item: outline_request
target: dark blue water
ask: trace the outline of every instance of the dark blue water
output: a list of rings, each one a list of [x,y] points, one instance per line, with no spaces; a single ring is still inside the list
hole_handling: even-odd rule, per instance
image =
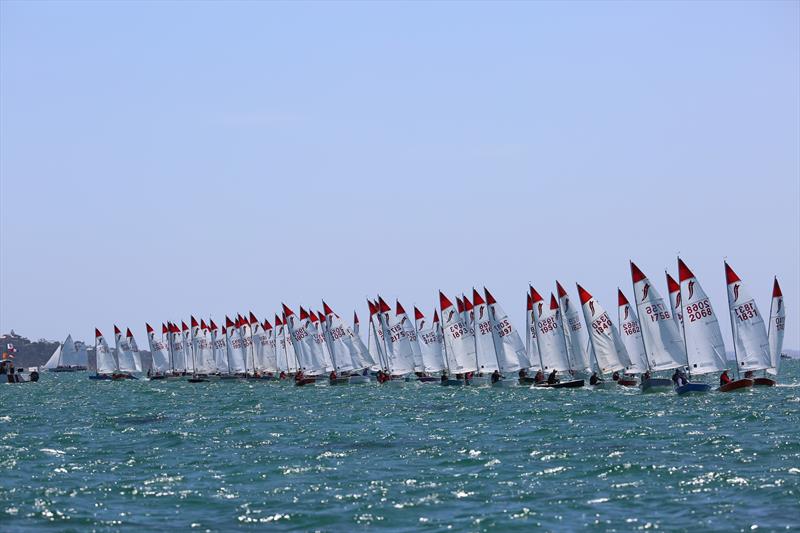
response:
[[[800,528],[800,365],[795,361],[783,365],[782,386],[739,393],[681,397],[671,394],[642,395],[636,390],[457,389],[435,385],[324,387],[299,388],[267,382],[188,383],[184,381],[91,382],[86,374],[45,374],[39,384],[1,385],[0,468],[0,527],[1,531],[192,528],[219,531],[265,525],[279,529],[347,531],[358,529],[416,530],[569,529],[633,530],[637,529],[766,530]]]

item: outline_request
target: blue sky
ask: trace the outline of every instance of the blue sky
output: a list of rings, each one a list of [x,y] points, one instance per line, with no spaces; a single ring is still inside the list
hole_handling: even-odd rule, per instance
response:
[[[663,272],[680,252],[725,318],[723,259],[726,255],[767,314],[773,274],[780,276],[789,312],[786,347],[800,346],[800,11],[798,2],[334,3],[1,2],[0,9],[0,330],[50,338],[92,338],[93,327],[129,326],[143,343],[144,323],[253,310],[259,317],[277,312],[280,302],[320,306],[323,296],[341,314],[366,313],[364,296],[377,293],[430,313],[440,287],[449,294],[486,284],[522,328],[525,291],[530,280],[540,292],[554,290],[555,278],[572,288],[579,281],[616,317],[616,286],[630,293],[629,258],[665,289]],[[732,350],[727,319],[720,322]]]

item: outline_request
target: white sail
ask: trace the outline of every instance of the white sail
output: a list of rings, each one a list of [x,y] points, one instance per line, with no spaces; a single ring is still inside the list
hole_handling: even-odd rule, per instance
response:
[[[210,319],[209,327],[210,327],[212,349],[213,353],[214,369],[217,373],[224,374],[230,374],[230,369],[228,361],[227,344],[227,333],[226,328],[223,328],[221,335],[216,324]]]
[[[137,372],[133,354],[129,342],[122,334],[121,330],[115,326],[115,345],[118,363],[118,369],[123,372]]]
[[[242,374],[246,372],[246,346],[240,328],[235,325],[230,319],[226,317],[226,348],[230,374]]]
[[[725,266],[729,308],[732,324],[732,330],[739,369],[745,371],[763,370],[771,367],[770,349],[765,322],[754,300],[739,277],[726,262]]]
[[[635,312],[622,291],[618,289],[618,322],[620,335],[625,346],[632,364],[625,370],[629,373],[645,373],[651,365],[648,362],[642,338],[640,324]]]
[[[430,327],[427,327],[426,320],[423,314],[415,306],[415,317],[417,333],[420,343],[424,372],[438,372],[444,370],[445,366],[442,346],[443,338],[442,332],[439,321],[438,312],[434,311],[434,318]]]
[[[535,290],[531,285],[527,296],[526,325],[526,338],[527,358],[530,363],[530,368],[537,371],[541,369],[541,358],[538,347],[536,321],[533,309],[533,301]]]
[[[95,347],[97,374],[113,374],[117,369],[117,363],[105,339],[100,331],[96,329]]]
[[[584,318],[588,330],[592,347],[600,373],[618,371],[623,369],[631,364],[629,357],[616,328],[606,312],[595,298],[578,284],[578,291],[583,310]]]
[[[717,317],[706,294],[695,276],[679,257],[678,261],[682,306],[682,312],[684,319],[684,332],[689,365],[692,373],[702,374],[724,370],[727,366],[725,348]]]
[[[295,367],[293,358],[294,356],[294,352],[289,353],[287,346],[286,326],[278,315],[275,315],[275,336],[277,353],[276,351],[277,364],[279,371],[286,372],[292,372]],[[291,342],[287,343],[291,346]]]
[[[670,274],[665,271],[672,314],[678,325],[680,335],[683,336],[683,320],[681,299],[680,286]]]
[[[309,311],[310,316],[308,328],[313,340],[320,348],[325,367],[326,372],[330,372],[334,370],[334,360],[331,354],[329,344],[325,332],[327,324],[323,323],[314,311]],[[336,361],[337,365],[342,365],[343,363]],[[348,362],[344,361],[344,365],[348,367]]]
[[[422,358],[421,348],[419,342],[414,324],[411,322],[399,300],[396,304],[396,308],[397,316],[403,326],[403,330],[411,348],[413,365],[415,372],[424,372],[424,364]]]
[[[440,291],[440,305],[441,309],[446,353],[448,358],[449,371],[456,374],[477,371],[474,337],[469,326],[464,321],[461,314],[454,308],[452,302]]]
[[[195,372],[195,365],[193,353],[193,349],[191,339],[191,333],[187,325],[182,321],[182,329],[180,334],[181,336],[183,352],[183,359],[185,362],[185,368],[187,372]]]
[[[495,341],[495,335],[493,332],[493,326],[488,304],[474,288],[473,295],[472,310],[474,318],[473,333],[475,340],[476,355],[478,372],[483,373],[492,373],[500,370]]]
[[[635,302],[647,357],[652,370],[660,371],[686,366],[687,360],[682,333],[678,326],[673,314],[656,288],[637,266],[630,262]]]
[[[507,314],[502,307],[485,287],[484,294],[492,325],[492,329],[499,369],[501,373],[515,372],[521,369],[530,368],[531,364],[526,350],[518,331],[513,326]]]
[[[134,364],[135,372],[142,372],[143,368],[141,360],[141,355],[139,351],[138,346],[132,333],[129,328],[127,330],[126,337],[130,348]]]
[[[214,349],[213,344],[209,330],[203,320],[198,328],[193,340],[196,369],[196,372],[204,374],[213,373],[216,369],[216,364],[214,356]]]
[[[161,339],[156,338],[154,329],[148,324],[146,324],[148,342],[152,360],[151,371],[158,373],[164,373],[169,370],[169,356],[167,344]]]
[[[395,313],[393,317],[391,311],[388,305],[379,296],[380,316],[384,329],[384,336],[391,374],[396,376],[408,374],[414,371],[413,353],[411,345],[407,336],[403,320],[408,321],[407,317],[404,312],[402,316]]]
[[[175,372],[184,372],[187,370],[187,366],[185,356],[185,349],[182,336],[179,328],[175,324],[170,324],[170,330],[172,357],[172,367]]]
[[[534,289],[535,297],[532,301],[533,313],[536,326],[536,338],[543,372],[548,373],[555,369],[560,372],[565,372],[570,370],[566,341],[563,332],[559,315],[559,307],[554,295],[551,294],[550,306],[545,305],[540,295]]]
[[[325,317],[325,333],[335,371],[338,373],[346,372],[354,370],[358,365],[354,360],[354,356],[357,358],[359,354],[357,349],[353,343],[353,338],[349,329],[341,318],[337,315],[323,302],[325,315],[320,315]]]
[[[58,344],[55,350],[44,366],[45,369],[52,369],[56,368],[61,365],[62,344]],[[71,338],[71,335],[68,335],[67,340],[64,342],[64,346],[68,346],[73,345]]]
[[[776,276],[774,282],[770,315],[770,320],[768,333],[770,350],[770,367],[766,371],[773,375],[778,375],[780,364],[780,357],[783,345],[785,322],[785,308],[781,289]]]
[[[277,346],[274,329],[266,319],[263,324],[256,326],[256,332],[254,335],[254,344],[256,356],[256,371],[272,373],[278,372],[277,359]]]
[[[383,349],[383,338],[382,327],[379,320],[376,306],[372,301],[368,300],[370,315],[369,319],[368,340],[368,349],[373,359],[377,361],[381,369],[388,370],[388,367]]]
[[[562,320],[564,327],[564,332],[567,343],[568,356],[573,369],[580,370],[590,370],[592,366],[591,359],[591,354],[589,349],[590,341],[587,330],[583,325],[577,306],[573,305],[568,294],[561,285],[557,282],[557,292],[559,299],[559,305],[562,315]]]
[[[316,334],[316,331],[310,331],[310,317],[307,313],[304,308],[300,308],[300,317],[298,318],[288,307],[284,306],[284,310],[286,314],[286,320],[289,332],[301,370],[307,374],[320,374],[326,371],[327,363],[324,356],[321,343]]]

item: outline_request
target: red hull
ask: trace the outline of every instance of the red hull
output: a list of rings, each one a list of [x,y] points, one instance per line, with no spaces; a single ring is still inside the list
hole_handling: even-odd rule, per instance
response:
[[[760,377],[762,378],[754,378],[754,386],[772,386],[776,385],[776,381],[772,379],[764,377]]]
[[[747,378],[743,378],[726,384],[719,387],[719,392],[729,392],[749,388],[753,386],[754,380]]]
[[[305,386],[311,384],[315,384],[316,380],[313,378],[304,378],[300,380],[295,380],[296,387],[297,386]]]
[[[622,378],[617,381],[618,385],[622,386],[626,386],[630,387],[639,385],[635,379],[622,379]]]

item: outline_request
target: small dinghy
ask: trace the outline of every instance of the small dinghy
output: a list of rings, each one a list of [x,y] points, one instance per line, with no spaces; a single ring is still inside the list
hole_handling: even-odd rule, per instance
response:
[[[440,378],[432,376],[423,376],[418,378],[419,383],[438,383],[440,380]]]
[[[491,382],[491,387],[500,388],[510,388],[519,386],[518,380],[512,379],[506,379],[504,378],[492,383]]]
[[[543,383],[535,384],[534,387],[551,388],[555,389],[564,388],[578,388],[582,387],[586,384],[583,379],[579,379],[575,380],[563,381],[551,384],[547,383]]]
[[[632,387],[634,387],[638,385],[638,381],[634,378],[626,377],[622,377],[616,381],[619,386]]]
[[[295,385],[298,386],[314,385],[316,383],[316,379],[312,377],[305,377],[307,378],[295,379]]]
[[[193,377],[186,380],[190,383],[199,383],[206,382],[210,381],[207,378],[198,376],[197,377]]]
[[[706,393],[711,390],[711,386],[707,384],[703,383],[693,382],[689,382],[675,388],[675,392],[679,395],[682,395],[696,393]]]
[[[441,385],[444,386],[461,386],[465,385],[465,381],[460,379],[447,378],[447,379],[441,381]]]
[[[747,378],[743,378],[720,386],[718,391],[723,392],[742,391],[751,388],[755,380]]]
[[[599,380],[593,387],[597,390],[605,390],[616,389],[618,386],[616,382],[612,380],[613,381],[603,380]]]
[[[348,385],[350,382],[350,378],[346,376],[342,377],[338,377],[331,379],[329,377],[329,385],[333,386],[344,385]]]
[[[755,386],[774,386],[776,385],[776,381],[770,378],[764,377],[753,378],[754,383],[752,384]]]
[[[518,378],[518,381],[519,385],[527,386],[534,385],[536,383],[534,378],[533,377],[529,377],[525,376],[527,377],[522,377]]]
[[[667,378],[650,378],[642,380],[641,389],[643,393],[661,393],[673,391],[673,384],[671,380]]]

